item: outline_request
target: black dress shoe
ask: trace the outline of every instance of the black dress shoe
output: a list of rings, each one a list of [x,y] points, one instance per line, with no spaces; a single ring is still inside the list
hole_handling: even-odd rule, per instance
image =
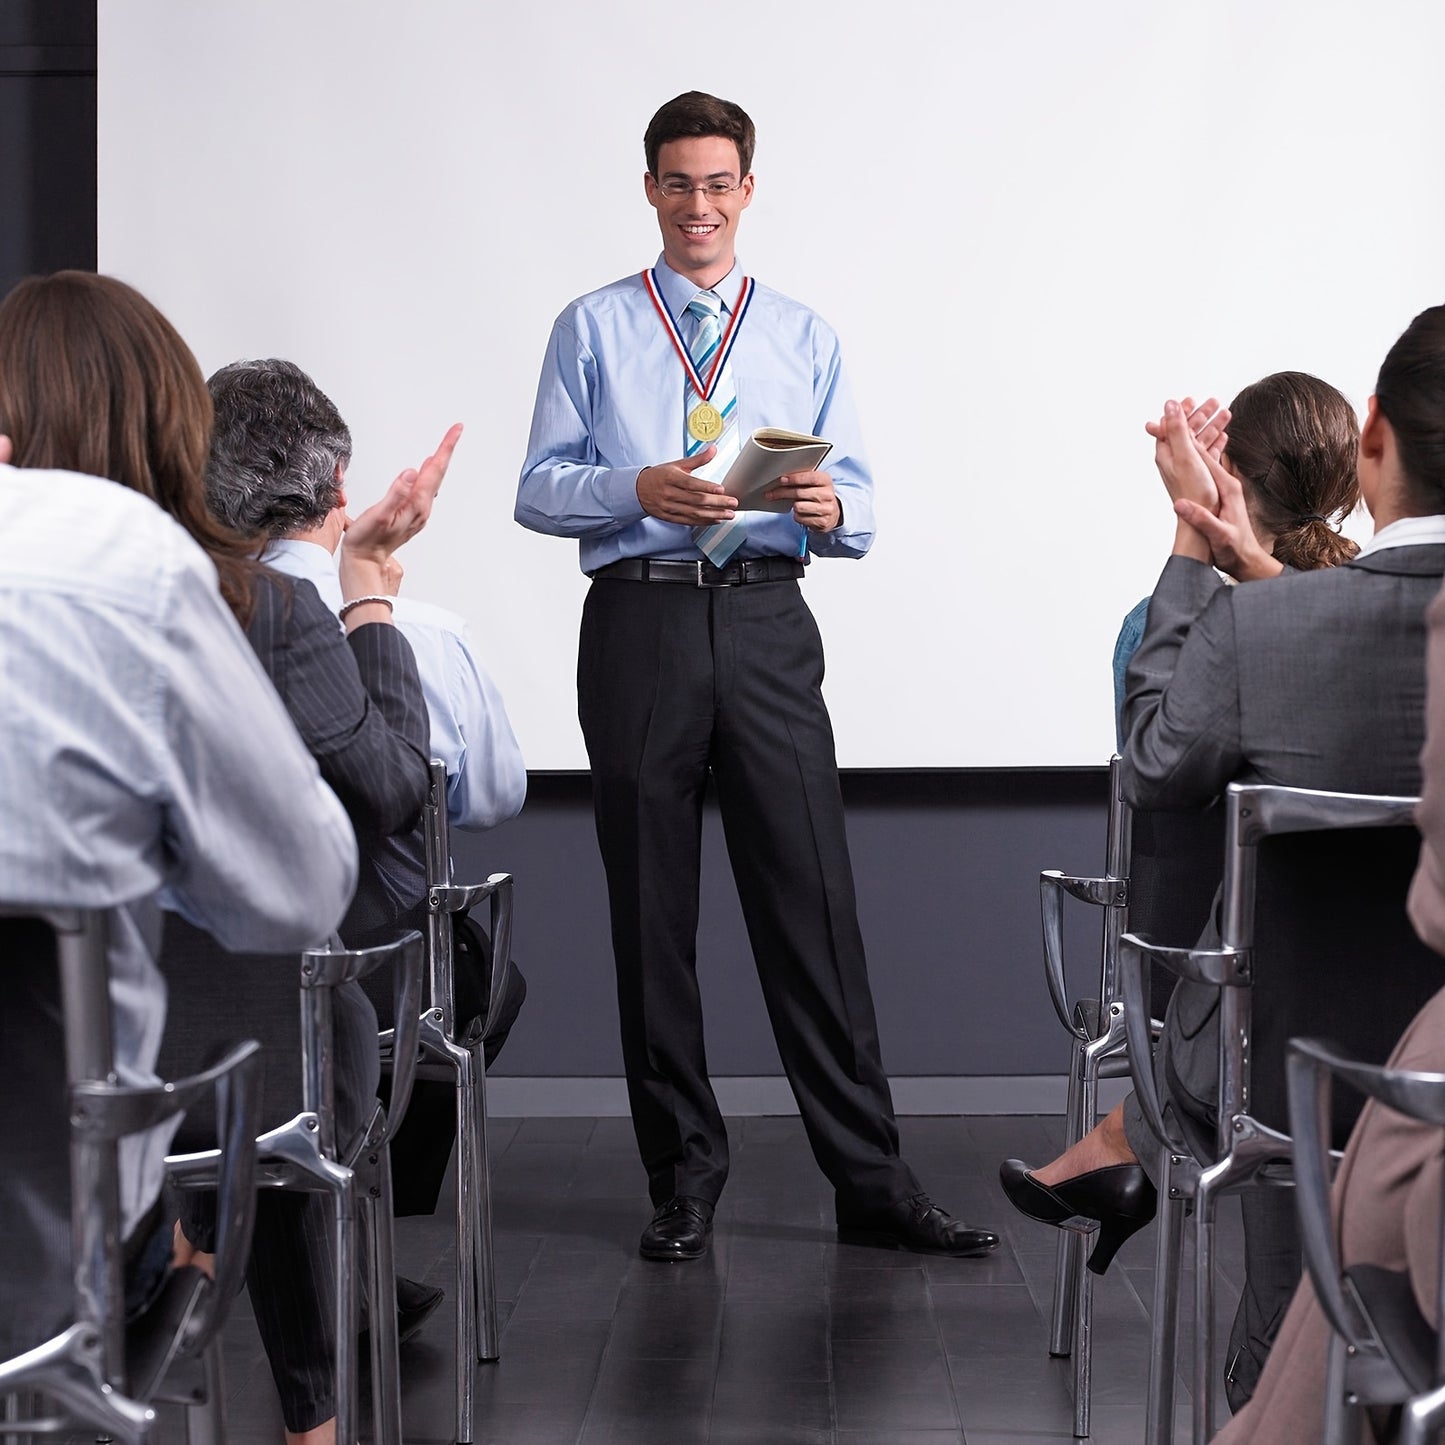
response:
[[[866,1209],[839,1204],[837,1208],[837,1233],[839,1242],[957,1257],[976,1257],[986,1254],[996,1247],[1000,1238],[991,1231],[969,1227],[933,1204],[927,1195],[919,1194],[885,1206]]]
[[[709,1246],[714,1210],[713,1205],[702,1199],[686,1196],[675,1196],[656,1208],[652,1219],[641,1235],[639,1249],[643,1258],[658,1261],[680,1261],[696,1259],[705,1254]]]
[[[441,1304],[445,1296],[441,1288],[428,1286],[398,1275],[396,1279],[396,1291],[398,1311],[398,1343],[404,1343],[416,1335],[426,1321]]]
[[[1029,1218],[1061,1228],[1075,1218],[1099,1221],[1098,1239],[1086,1265],[1095,1274],[1103,1274],[1125,1240],[1153,1220],[1158,1202],[1155,1188],[1140,1164],[1120,1164],[1097,1169],[1052,1186],[1041,1184],[1022,1161],[1008,1158],[1000,1166],[1000,1184],[1013,1206]]]
[[[445,1297],[442,1289],[424,1285],[397,1274],[395,1281],[398,1323],[398,1344],[405,1343],[418,1333],[427,1319],[435,1312]],[[363,1354],[369,1349],[369,1327],[363,1319],[357,1340]]]

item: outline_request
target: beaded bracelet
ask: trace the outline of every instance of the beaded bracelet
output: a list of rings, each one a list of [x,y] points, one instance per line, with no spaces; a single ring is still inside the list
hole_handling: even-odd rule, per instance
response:
[[[367,595],[352,599],[344,603],[338,611],[338,618],[343,621],[353,609],[371,603],[380,603],[385,605],[389,612],[394,612],[394,599],[388,596],[380,595]]]

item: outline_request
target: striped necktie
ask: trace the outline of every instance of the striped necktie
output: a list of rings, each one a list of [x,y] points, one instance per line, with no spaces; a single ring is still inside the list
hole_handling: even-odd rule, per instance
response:
[[[721,481],[739,452],[736,391],[729,364],[725,364],[708,399],[722,416],[724,429],[715,442],[715,458],[693,474],[708,481]],[[721,301],[714,291],[701,292],[685,308],[697,325],[689,350],[696,374],[706,383],[722,340]],[[740,515],[730,520],[693,529],[693,539],[706,558],[716,566],[723,566],[746,538],[746,527]],[[689,379],[685,387],[684,422],[685,455],[692,457],[709,444],[691,436],[685,419],[702,400]]]

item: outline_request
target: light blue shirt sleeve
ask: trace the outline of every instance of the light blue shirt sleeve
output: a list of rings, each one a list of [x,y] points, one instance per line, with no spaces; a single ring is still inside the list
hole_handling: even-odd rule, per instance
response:
[[[393,619],[412,646],[428,712],[430,755],[444,762],[448,775],[448,818],[459,827],[480,830],[515,817],[524,803],[527,783],[525,764],[499,689],[477,658],[465,620],[459,614],[403,594],[394,600]],[[272,541],[263,558],[268,565],[291,576],[310,580],[333,612],[343,604],[335,556],[324,546],[296,538]],[[398,856],[397,867],[406,866]]]
[[[527,779],[525,765],[499,689],[476,658],[464,620],[442,610],[399,597],[396,622],[413,646],[429,713],[431,754],[445,764],[448,777],[448,817],[453,824],[470,829],[490,828],[518,814],[525,800]]]
[[[537,532],[578,539],[581,569],[589,573],[625,557],[696,559],[701,556],[689,527],[662,521],[645,513],[636,495],[637,476],[645,466],[676,460],[684,454],[684,371],[640,275],[614,283],[571,304],[555,322],[544,358],[514,516],[519,523]],[[844,517],[840,526],[827,534],[809,532],[787,515],[750,512],[739,556],[863,556],[873,541],[872,481],[836,335],[814,312],[759,284],[729,354],[743,435],[765,426],[824,435],[834,446],[822,467],[833,479]],[[659,292],[685,338],[693,324],[685,311],[697,288],[659,261],[655,269]],[[741,286],[742,271],[738,267],[715,288],[729,309]]]

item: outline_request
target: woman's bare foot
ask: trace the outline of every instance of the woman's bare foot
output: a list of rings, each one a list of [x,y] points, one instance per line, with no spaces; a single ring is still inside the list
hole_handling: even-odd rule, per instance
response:
[[[1123,1128],[1123,1107],[1121,1103],[1082,1138],[1049,1164],[1031,1170],[1032,1177],[1042,1184],[1052,1186],[1100,1168],[1139,1162],[1129,1144]]]

